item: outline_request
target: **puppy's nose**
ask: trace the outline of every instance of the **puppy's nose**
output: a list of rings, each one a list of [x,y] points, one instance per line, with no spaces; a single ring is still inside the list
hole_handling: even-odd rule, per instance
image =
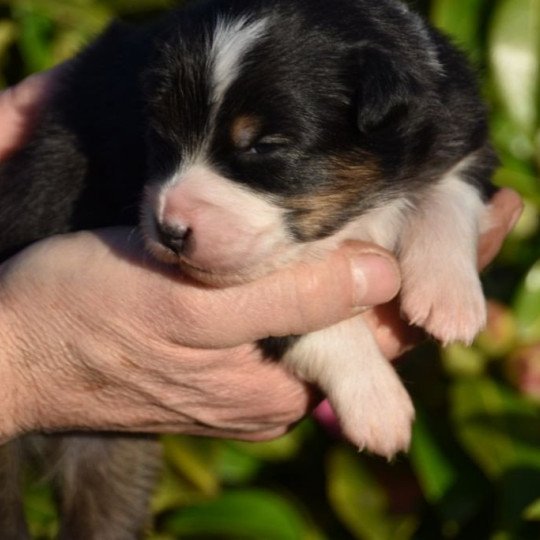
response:
[[[156,222],[156,227],[158,238],[162,244],[178,255],[185,249],[186,242],[191,234],[191,228],[186,225],[180,224],[173,224]]]

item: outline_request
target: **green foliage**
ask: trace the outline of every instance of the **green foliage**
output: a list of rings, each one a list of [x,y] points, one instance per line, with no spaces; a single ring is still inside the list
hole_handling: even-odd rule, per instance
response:
[[[516,188],[525,198],[526,212],[485,278],[486,291],[492,300],[488,327],[470,350],[456,345],[441,352],[433,344],[420,349],[398,365],[415,399],[418,413],[411,453],[392,464],[357,453],[309,419],[279,441],[257,444],[184,437],[165,437],[166,468],[154,502],[154,517],[150,539],[159,540],[182,538],[205,539],[301,540],[472,539],[540,539],[540,181],[540,0],[423,0],[426,14],[468,52],[481,72],[484,93],[490,105],[493,138],[502,164],[496,176],[497,184]],[[175,3],[171,0],[0,0],[0,84],[10,84],[33,71],[45,69],[67,58],[100,31],[115,15],[140,20]],[[27,508],[35,538],[50,539],[58,526],[49,491],[39,483],[27,492]]]

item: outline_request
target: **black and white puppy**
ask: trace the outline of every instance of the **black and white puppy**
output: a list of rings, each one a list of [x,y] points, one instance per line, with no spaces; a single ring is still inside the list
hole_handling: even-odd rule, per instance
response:
[[[218,286],[250,280],[296,260],[315,257],[349,239],[372,241],[394,252],[399,258],[403,279],[401,302],[404,316],[443,342],[470,342],[485,323],[485,302],[475,266],[478,235],[486,225],[486,202],[493,190],[489,180],[496,161],[488,141],[485,110],[466,60],[450,43],[398,0],[215,0],[196,4],[142,28],[116,24],[72,62],[64,74],[56,96],[28,145],[0,168],[0,250],[7,256],[33,240],[70,230],[139,222],[151,252],[199,281]],[[408,447],[414,410],[410,398],[360,317],[303,337],[262,344],[275,353],[299,376],[320,386],[328,396],[348,437],[358,446],[388,457]],[[118,504],[118,517],[110,511],[128,473],[115,480],[114,466],[89,492],[84,474],[72,473],[95,447],[102,471],[115,438],[64,438],[64,453],[71,455],[69,478],[77,479],[64,506],[70,526],[63,527],[63,538],[132,538],[140,528],[142,512],[136,504]],[[82,489],[86,497],[73,504]]]

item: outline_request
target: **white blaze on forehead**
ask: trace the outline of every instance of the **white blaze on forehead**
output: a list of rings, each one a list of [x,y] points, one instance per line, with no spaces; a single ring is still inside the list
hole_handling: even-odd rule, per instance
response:
[[[243,58],[259,37],[263,36],[267,22],[267,18],[251,21],[243,17],[236,20],[218,20],[214,33],[211,51],[212,102],[215,106],[220,104],[227,90],[240,72]]]
[[[158,209],[158,218],[163,218],[166,211],[167,201],[172,207],[179,206],[186,206],[191,213],[204,212],[219,209],[232,216],[241,216],[242,220],[258,231],[270,229],[282,222],[284,210],[273,203],[270,196],[264,196],[255,192],[248,187],[228,179],[215,171],[210,166],[203,163],[198,163],[184,169],[176,174],[174,179],[161,190]]]

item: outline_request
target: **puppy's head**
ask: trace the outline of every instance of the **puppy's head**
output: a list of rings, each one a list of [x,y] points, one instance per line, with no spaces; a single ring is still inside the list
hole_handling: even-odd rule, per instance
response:
[[[179,263],[187,273],[204,282],[225,284],[253,278],[286,263],[323,244],[362,213],[404,193],[397,172],[407,160],[406,142],[414,137],[422,120],[422,85],[401,62],[396,46],[375,35],[371,22],[363,19],[347,24],[337,4],[326,2],[326,13],[313,13],[320,8],[318,1],[271,5],[273,9],[213,11],[207,7],[180,17],[175,37],[165,42],[161,64],[149,77],[149,182],[146,189],[142,225],[151,251],[161,259]]]

